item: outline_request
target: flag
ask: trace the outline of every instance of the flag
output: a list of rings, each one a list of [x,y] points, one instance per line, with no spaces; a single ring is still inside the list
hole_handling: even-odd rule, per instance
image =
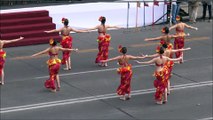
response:
[[[138,0],[137,3],[137,7],[141,7],[141,4]]]
[[[159,6],[159,1],[154,0],[154,5]]]
[[[144,6],[148,7],[150,5],[148,3],[144,2]]]

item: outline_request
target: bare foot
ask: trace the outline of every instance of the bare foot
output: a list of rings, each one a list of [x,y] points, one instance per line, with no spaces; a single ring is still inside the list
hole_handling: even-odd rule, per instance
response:
[[[156,101],[156,104],[161,105],[162,105],[162,101]]]
[[[4,82],[0,82],[0,85],[4,85]]]
[[[50,91],[55,93],[56,91],[56,89],[50,89]]]
[[[121,100],[125,101],[126,99],[126,97],[125,96],[121,96],[120,99]]]
[[[167,102],[167,100],[163,101],[163,104],[166,104]]]
[[[56,91],[60,91],[60,86],[59,88],[58,86]]]
[[[69,68],[65,68],[62,70],[69,70]]]

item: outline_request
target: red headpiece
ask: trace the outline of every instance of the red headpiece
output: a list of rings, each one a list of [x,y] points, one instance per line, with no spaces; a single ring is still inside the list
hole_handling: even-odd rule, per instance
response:
[[[119,45],[118,48],[118,50],[121,54],[122,46],[123,45]]]
[[[162,33],[165,33],[166,27],[163,27],[161,30]]]
[[[159,44],[156,48],[156,52],[159,53],[160,52],[160,48],[161,48]]]
[[[62,22],[63,24],[66,18],[62,18]]]
[[[163,40],[161,40],[160,43],[162,45],[167,43]]]
[[[52,37],[49,41],[49,43],[51,46],[54,42],[53,38]]]
[[[103,17],[104,16],[100,16],[99,19],[99,21],[102,21]]]
[[[180,16],[176,16],[176,21],[180,21],[181,17],[180,19]]]

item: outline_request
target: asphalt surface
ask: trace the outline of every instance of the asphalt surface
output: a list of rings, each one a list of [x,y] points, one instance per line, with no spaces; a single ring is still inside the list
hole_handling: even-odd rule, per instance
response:
[[[64,71],[62,66],[60,71],[61,89],[58,93],[53,93],[45,89],[43,85],[45,80],[49,78],[46,63],[48,56],[43,56],[38,58],[32,59],[16,60],[17,57],[28,56],[47,48],[48,44],[20,47],[4,48],[7,52],[7,59],[5,69],[5,86],[0,86],[1,92],[1,120],[18,120],[71,119],[112,119],[121,120],[128,119],[132,120],[139,119],[201,119],[212,119],[212,61],[212,22],[199,22],[191,25],[198,27],[198,31],[186,29],[192,36],[186,38],[185,47],[192,47],[190,51],[185,52],[184,57],[185,62],[182,64],[175,64],[173,71],[173,75],[171,79],[172,91],[168,98],[168,103],[161,105],[154,104],[154,92],[153,81],[155,78],[151,76],[155,68],[151,65],[141,65],[137,64],[133,61],[129,62],[133,64],[132,93],[132,98],[127,101],[121,101],[116,95],[116,90],[120,82],[120,77],[116,72],[117,67],[117,62],[110,62],[108,67],[100,68],[94,62],[97,52],[97,41],[96,43],[97,32],[73,34],[73,44],[74,48],[79,48],[80,52],[72,54],[72,71]],[[159,36],[162,25],[152,27],[148,27],[139,31],[135,29],[124,29],[107,31],[112,35],[110,57],[118,56],[117,47],[119,45],[128,47],[128,54],[134,55],[145,54],[151,54],[155,52],[155,47],[160,42],[145,42],[144,38]]]

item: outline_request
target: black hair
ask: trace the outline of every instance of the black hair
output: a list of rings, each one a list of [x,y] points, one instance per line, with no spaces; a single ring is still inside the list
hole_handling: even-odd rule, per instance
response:
[[[165,42],[162,46],[163,48],[167,48],[168,46]]]
[[[159,54],[163,54],[164,52],[164,48],[162,47],[160,47]]]
[[[127,48],[126,47],[122,47],[121,52],[121,53],[126,54],[127,52]]]
[[[169,28],[167,27],[165,27],[165,34],[169,34]]]
[[[101,22],[102,25],[105,25],[106,19],[105,17],[102,17]]]
[[[69,20],[67,19],[64,20],[64,25],[67,26],[68,26],[69,22]]]

